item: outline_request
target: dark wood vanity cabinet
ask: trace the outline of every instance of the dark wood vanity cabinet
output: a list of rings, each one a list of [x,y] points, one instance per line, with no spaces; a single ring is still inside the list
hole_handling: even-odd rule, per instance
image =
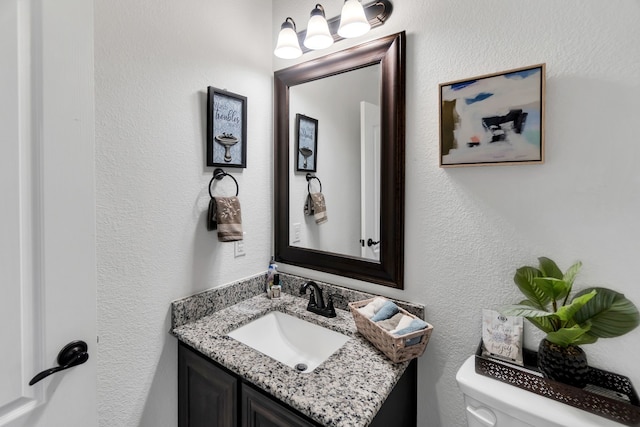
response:
[[[214,364],[199,353],[180,343],[178,351],[178,427],[237,427],[238,404],[237,400],[238,386],[238,381],[237,377]]]
[[[319,425],[303,417],[276,400],[257,390],[235,375],[186,345],[180,342],[178,349],[178,427],[318,427]]]
[[[302,418],[273,399],[245,384],[241,387],[242,405],[241,427],[317,427],[317,424],[308,421]]]
[[[247,383],[237,376],[179,341],[178,356],[178,427],[323,427],[302,414]],[[413,360],[387,399],[369,427],[416,427],[417,361]]]

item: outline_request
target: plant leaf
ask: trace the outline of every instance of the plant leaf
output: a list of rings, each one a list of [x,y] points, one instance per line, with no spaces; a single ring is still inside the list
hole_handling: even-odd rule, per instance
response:
[[[556,329],[554,325],[549,317],[533,317],[531,318],[527,318],[528,321],[543,332],[548,333],[552,332]]]
[[[559,308],[556,313],[559,318],[564,322],[567,322],[571,320],[575,320],[574,317],[577,312],[590,300],[597,294],[597,290],[592,291],[575,297],[570,304],[564,306]],[[580,324],[585,322],[576,321],[576,323]]]
[[[544,257],[538,258],[540,269],[543,276],[558,279],[563,279],[563,274],[554,261],[548,258]]]
[[[527,305],[521,304],[516,304],[514,305],[509,305],[501,308],[499,313],[509,316],[518,316],[527,318],[536,317],[549,317],[555,314]]]
[[[635,328],[640,324],[640,314],[636,306],[622,294],[609,289],[596,287],[583,290],[574,297],[574,300],[594,290],[598,293],[586,303],[581,309],[577,311],[574,317],[576,322],[582,324],[589,320],[592,324],[589,334],[599,338],[605,338],[621,336],[629,332]]]
[[[551,332],[555,330],[553,319],[558,318],[554,314],[534,307],[531,301],[525,299],[521,304],[511,305],[503,307],[498,311],[503,314],[509,316],[517,316],[524,317],[535,326],[544,332],[547,333]]]
[[[556,324],[559,322],[553,322],[557,318],[554,316],[550,316],[546,317],[534,317],[526,318],[528,321],[541,330],[546,333],[556,330]],[[530,307],[537,308],[531,301],[527,300],[520,301],[520,305]]]
[[[545,309],[551,299],[534,283],[534,278],[542,276],[542,273],[534,267],[525,266],[516,270],[514,277],[514,281],[520,290],[529,301],[536,307],[540,309]]]
[[[563,280],[550,277],[537,277],[533,279],[535,284],[552,300],[556,301],[564,297],[568,294],[570,290],[570,286]]]
[[[595,343],[598,339],[599,338],[593,335],[592,335],[588,332],[576,339],[573,344],[578,346],[582,345]]]
[[[588,340],[592,340],[591,336],[584,337],[589,331],[589,327],[588,323],[586,327],[576,325],[570,328],[562,328],[557,331],[551,332],[547,334],[546,339],[555,344],[565,347],[569,345],[579,345],[578,342],[585,344],[584,339]]]
[[[578,261],[569,268],[565,273],[562,278],[568,285],[568,287],[569,291],[570,291],[576,277],[582,265],[583,264],[579,261]]]

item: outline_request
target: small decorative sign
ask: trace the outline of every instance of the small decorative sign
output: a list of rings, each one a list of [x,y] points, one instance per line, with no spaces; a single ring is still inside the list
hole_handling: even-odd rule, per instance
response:
[[[505,316],[498,312],[493,310],[483,309],[483,322],[482,335],[483,351],[484,355],[523,365],[523,318],[515,316]]]
[[[209,86],[208,91],[207,114],[207,166],[216,166],[246,168],[246,141],[247,125],[246,120],[247,98],[239,95]]]
[[[317,149],[318,127],[318,120],[312,118],[301,114],[296,114],[296,127],[297,131],[296,148],[297,157],[296,168],[297,171],[315,172],[317,168]]]

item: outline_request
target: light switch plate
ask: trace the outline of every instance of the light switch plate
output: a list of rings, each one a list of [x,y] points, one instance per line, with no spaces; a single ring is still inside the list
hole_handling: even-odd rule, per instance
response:
[[[243,240],[235,241],[234,244],[234,253],[235,257],[245,256],[246,255],[245,248],[245,244],[244,235],[247,233],[243,233]]]
[[[293,243],[300,242],[301,226],[301,224],[299,223],[294,223],[293,226],[293,237],[292,241]]]

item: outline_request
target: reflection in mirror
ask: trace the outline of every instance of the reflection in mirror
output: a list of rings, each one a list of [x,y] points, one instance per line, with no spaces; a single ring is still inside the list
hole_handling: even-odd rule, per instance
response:
[[[380,100],[380,92],[370,88],[379,88],[381,68],[378,64],[290,87],[290,152],[294,153],[290,170],[290,200],[289,213],[293,231],[290,235],[290,245],[298,247],[319,250],[337,254],[379,260],[379,220]],[[320,192],[319,183],[322,182],[322,192],[326,205],[328,221],[317,224],[313,215],[305,215],[304,208],[309,192]],[[304,135],[297,129],[300,115],[317,119],[316,130],[315,156],[310,148],[303,147]],[[298,166],[308,164],[318,179],[307,182],[306,172]],[[304,149],[309,151],[308,157],[301,154]]]
[[[278,262],[321,271],[402,289],[404,268],[404,215],[405,97],[405,33],[401,32],[280,70],[274,73],[275,240],[275,258]],[[321,181],[329,220],[318,225],[313,218],[303,216],[307,191],[317,192]],[[303,132],[302,138],[312,138],[317,124],[317,145],[297,140],[296,117],[306,117],[311,129]],[[314,147],[315,153],[307,153],[307,167],[316,168],[313,172],[306,171],[299,147]],[[317,178],[307,182],[306,177],[309,172]]]

